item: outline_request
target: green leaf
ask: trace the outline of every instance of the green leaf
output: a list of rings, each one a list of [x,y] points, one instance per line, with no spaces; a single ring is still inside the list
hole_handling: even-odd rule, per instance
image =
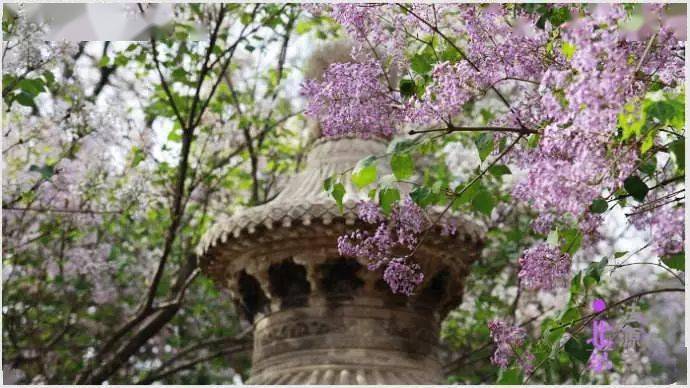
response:
[[[110,59],[107,55],[103,55],[100,59],[98,63],[98,66],[101,67],[107,67],[109,63]]]
[[[531,148],[536,148],[538,145],[540,141],[540,135],[538,134],[531,134],[528,138],[528,147]]]
[[[685,256],[684,251],[680,253],[676,254],[662,258],[662,261],[669,267],[680,271],[684,271],[685,265],[684,267],[685,261]]]
[[[143,150],[138,147],[134,146],[133,146],[131,151],[133,154],[132,162],[131,167],[135,167],[142,161],[146,158],[146,155]]]
[[[547,243],[553,246],[558,246],[559,244],[559,234],[558,229],[553,229],[555,230],[550,231],[547,237]]]
[[[517,368],[511,368],[509,369],[501,369],[498,377],[497,384],[502,385],[517,385],[522,384],[522,379],[523,379],[521,370]]]
[[[683,109],[683,104],[678,105],[667,99],[665,99],[658,101],[652,101],[646,100],[645,109],[646,107],[646,114],[651,118],[655,118],[661,123],[670,124],[676,121],[677,112]]]
[[[55,77],[51,70],[47,70],[42,73],[42,77],[47,85],[52,85],[55,81]]]
[[[390,187],[384,187],[379,190],[379,204],[385,214],[389,214],[391,212],[393,204],[400,200],[400,194],[397,188]]]
[[[677,167],[679,171],[684,171],[684,157],[685,149],[684,140],[677,140],[668,145],[673,154],[676,162]]]
[[[39,79],[30,79],[26,78],[18,82],[17,87],[25,92],[30,95],[34,97],[44,91],[45,87],[43,81]]]
[[[312,21],[310,20],[303,20],[299,22],[295,25],[295,30],[298,35],[302,35],[310,31],[314,25]]]
[[[115,65],[122,67],[126,65],[127,65],[128,61],[127,57],[124,55],[120,53],[121,54],[117,54],[114,61]]]
[[[401,138],[395,138],[389,145],[387,149],[387,153],[402,153],[414,147],[415,143],[413,140]]]
[[[181,141],[182,139],[181,131],[179,129],[175,128],[173,128],[168,135],[167,140],[177,142]]]
[[[641,134],[646,122],[646,114],[639,104],[629,103],[625,105],[623,110],[618,117],[618,124],[623,130],[621,139],[624,141],[634,136],[636,137]]]
[[[411,96],[415,95],[416,86],[414,81],[409,79],[401,79],[399,85],[400,94],[404,97],[411,97]]]
[[[503,165],[494,165],[490,167],[488,171],[493,175],[497,177],[499,177],[503,175],[506,175],[511,174],[510,170],[507,166]]]
[[[410,60],[410,66],[413,71],[419,74],[424,74],[428,72],[432,69],[432,65],[430,61],[432,59],[427,55],[422,54],[418,54],[413,56]]]
[[[33,107],[34,105],[34,97],[36,96],[33,96],[23,91],[22,91],[14,97],[14,101],[16,101],[20,104],[24,106]]]
[[[568,42],[563,42],[562,46],[562,50],[563,54],[568,60],[572,59],[573,56],[576,50],[576,49],[575,45]]]
[[[569,324],[569,323],[579,319],[581,315],[578,309],[574,307],[571,307],[563,312],[559,318],[562,325],[563,324]]]
[[[375,157],[370,156],[366,158],[359,161],[355,167],[352,173],[352,182],[359,188],[366,186],[374,182],[377,176],[376,161]]]
[[[588,361],[593,350],[593,346],[586,344],[579,340],[574,337],[565,342],[564,349],[569,356],[572,360],[576,360],[584,363]]]
[[[627,178],[624,182],[624,188],[632,197],[641,202],[643,201],[645,197],[649,190],[648,186],[637,176],[634,175]]]
[[[413,175],[414,171],[414,163],[412,158],[409,153],[394,153],[391,158],[391,168],[394,175],[398,180],[403,180],[408,178]]]
[[[472,207],[479,212],[488,216],[491,212],[496,204],[496,201],[492,195],[486,190],[480,190],[477,194],[472,200]]]
[[[494,113],[490,110],[485,108],[481,108],[480,110],[480,114],[482,117],[482,123],[486,125],[487,124],[492,121],[495,117]]]
[[[434,203],[435,195],[427,188],[423,186],[418,186],[413,189],[410,193],[410,197],[415,203],[421,207],[425,207]]]
[[[324,191],[328,193],[331,193],[334,182],[334,178],[332,176],[330,177],[329,177],[324,180],[323,187]]]
[[[252,14],[248,13],[243,13],[240,18],[240,20],[243,25],[247,25],[251,23],[253,19],[253,18]]]
[[[343,211],[343,198],[346,192],[345,188],[342,183],[338,182],[333,185],[332,189],[331,194],[335,200],[341,212]]]
[[[491,133],[484,132],[475,138],[475,143],[481,160],[484,161],[489,154],[493,151],[494,144],[493,139],[493,134]]]
[[[55,171],[53,166],[48,165],[44,165],[40,167],[35,165],[31,165],[29,169],[29,171],[35,172],[39,172],[41,175],[43,179],[48,179],[52,177],[54,175]]]
[[[570,254],[571,256],[576,253],[579,248],[580,248],[583,236],[581,232],[578,229],[575,228],[562,231],[563,244],[560,250],[564,253]]]
[[[641,154],[644,154],[652,148],[654,144],[654,141],[656,134],[657,131],[650,131],[645,137],[640,147],[640,150]]]
[[[592,213],[599,214],[604,213],[607,209],[608,211],[608,202],[602,198],[598,198],[593,201],[589,208]]]
[[[467,203],[474,199],[474,198],[480,190],[484,190],[482,185],[476,182],[467,187],[465,183],[457,186],[454,191],[456,193],[463,193],[456,197],[454,201],[454,205],[457,206]]]
[[[185,82],[183,81],[187,80],[188,74],[184,69],[180,68],[176,68],[171,74],[173,80],[180,82]]]
[[[584,284],[588,287],[598,283],[600,280],[602,275],[605,268],[608,263],[608,259],[604,257],[601,261],[597,262],[590,263],[585,271],[585,276],[583,280]]]
[[[569,288],[570,296],[570,300],[571,300],[575,299],[573,298],[578,295],[581,289],[582,275],[582,271],[579,271],[573,278],[571,281],[570,290]]]
[[[657,163],[655,155],[652,155],[649,160],[646,160],[642,162],[638,168],[638,170],[648,175],[653,175],[656,170],[656,167]],[[684,148],[683,147],[681,152],[685,153],[684,152]]]

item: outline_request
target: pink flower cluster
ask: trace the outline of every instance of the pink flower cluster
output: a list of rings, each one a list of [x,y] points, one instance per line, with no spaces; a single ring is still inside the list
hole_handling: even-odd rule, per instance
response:
[[[534,369],[533,363],[534,357],[530,352],[526,351],[519,354],[515,351],[524,344],[526,336],[525,330],[519,327],[511,325],[501,320],[493,320],[488,323],[491,337],[497,348],[491,358],[492,363],[503,368],[508,367],[510,360],[514,358],[522,368],[525,373],[531,373]]]
[[[390,218],[386,220],[378,206],[373,202],[359,202],[358,207],[358,215],[364,222],[378,225],[373,233],[366,231],[358,230],[338,238],[338,247],[340,255],[352,257],[366,257],[369,261],[369,270],[376,270],[381,267],[385,267],[383,278],[388,284],[393,292],[408,295],[412,294],[416,286],[422,283],[424,277],[419,266],[413,263],[409,263],[407,257],[400,257],[393,252],[403,249],[413,251],[418,243],[420,234],[430,225],[422,209],[408,197],[403,201],[393,207]]]
[[[571,264],[571,260],[570,255],[561,252],[558,247],[542,242],[525,251],[519,260],[520,268],[518,275],[521,287],[528,289],[535,289],[550,290],[555,288],[567,286],[570,278]]]
[[[322,80],[309,80],[304,82],[302,86],[302,93],[309,99],[304,113],[319,120],[324,136],[334,136],[355,135],[363,138],[376,137],[390,138],[396,131],[397,126],[401,119],[401,111],[395,106],[396,101],[385,83],[381,66],[376,61],[369,61],[364,63],[335,63],[330,65],[324,74]]]

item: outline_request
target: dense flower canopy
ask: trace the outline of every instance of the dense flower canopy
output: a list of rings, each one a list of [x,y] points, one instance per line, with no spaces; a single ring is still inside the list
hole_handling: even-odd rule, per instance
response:
[[[508,188],[513,202],[531,209],[533,235],[542,241],[525,250],[517,259],[519,288],[529,291],[566,289],[582,275],[573,276],[573,255],[580,251],[593,252],[605,237],[601,231],[609,212],[618,206],[627,211],[628,224],[649,232],[655,254],[669,262],[684,249],[683,161],[685,34],[660,5],[645,5],[636,11],[622,4],[518,6],[494,4],[431,5],[399,4],[337,4],[305,7],[315,16],[329,15],[342,26],[355,43],[351,62],[330,64],[322,79],[305,82],[302,90],[308,101],[306,114],[322,123],[325,136],[395,137],[407,133],[420,136],[389,147],[394,179],[407,185],[416,177],[410,167],[415,142],[444,137],[447,145],[472,139],[481,159],[473,179],[464,178],[451,186],[426,172],[402,205],[395,204],[387,221],[373,203],[360,205],[360,219],[379,226],[375,232],[361,230],[340,238],[339,247],[342,255],[369,257],[375,263],[399,263],[390,250],[394,243],[409,250],[404,262],[410,262],[430,225],[399,229],[395,226],[403,221],[398,210],[407,207],[414,216],[426,206],[443,205],[443,213],[470,205],[472,209],[495,220],[499,209],[487,188],[486,175],[514,174]],[[490,327],[498,347],[494,362],[508,368],[509,344],[517,345],[522,336],[505,334],[509,330],[494,322]],[[613,344],[599,342],[590,360],[590,368],[597,373],[611,369],[607,355]],[[418,276],[404,263],[395,279],[389,266],[383,276],[397,293],[401,286],[391,280]],[[379,206],[391,207],[388,195],[378,194]],[[606,322],[597,320],[595,338],[607,329]],[[530,379],[533,367],[524,361],[523,371]],[[392,85],[389,74],[403,75]],[[480,126],[470,116],[482,116]],[[384,176],[386,194],[391,181]],[[632,22],[642,19],[642,28]],[[337,96],[330,91],[338,84]],[[356,168],[353,177],[363,173]]]

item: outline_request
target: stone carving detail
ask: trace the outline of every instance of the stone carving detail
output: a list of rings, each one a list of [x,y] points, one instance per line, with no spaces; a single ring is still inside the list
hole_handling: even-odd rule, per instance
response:
[[[310,320],[304,321],[289,322],[278,326],[273,326],[265,330],[258,331],[254,345],[265,346],[273,342],[287,339],[291,339],[324,334],[342,330],[342,325],[337,326],[325,322],[321,320]]]

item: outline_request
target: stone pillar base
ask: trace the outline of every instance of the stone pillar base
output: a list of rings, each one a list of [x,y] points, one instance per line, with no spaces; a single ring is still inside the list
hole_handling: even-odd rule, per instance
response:
[[[409,307],[384,307],[379,300],[359,297],[356,301],[335,301],[331,300],[314,301],[307,307],[298,307],[280,311],[263,317],[255,323],[254,349],[252,375],[249,384],[432,384],[441,382],[441,367],[437,357],[439,324],[433,317],[433,311],[416,310]]]

